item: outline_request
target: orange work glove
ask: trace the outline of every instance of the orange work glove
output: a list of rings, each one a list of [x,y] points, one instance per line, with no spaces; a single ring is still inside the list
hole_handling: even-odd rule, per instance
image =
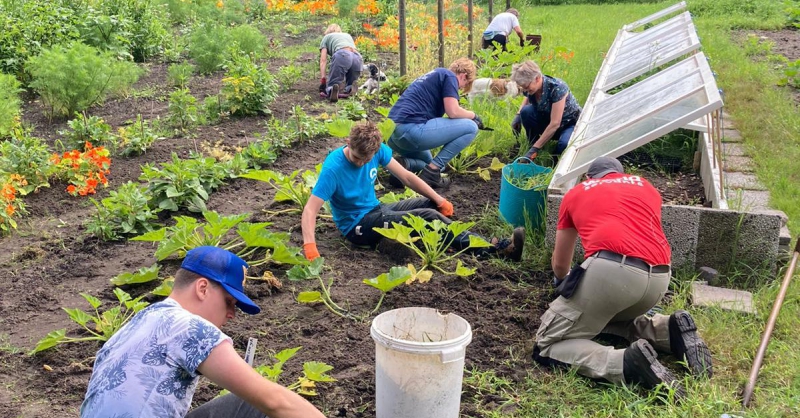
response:
[[[317,258],[320,257],[320,253],[319,253],[315,242],[311,242],[303,244],[304,255],[307,260],[312,261]]]
[[[452,203],[445,199],[440,203],[437,206],[438,211],[443,215],[447,217],[451,217],[454,213],[454,209]]]

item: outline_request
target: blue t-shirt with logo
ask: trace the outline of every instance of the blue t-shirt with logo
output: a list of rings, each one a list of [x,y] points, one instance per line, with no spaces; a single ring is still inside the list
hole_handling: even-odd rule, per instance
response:
[[[185,310],[174,299],[168,299],[149,306],[135,315],[132,320],[107,341],[97,355],[84,402],[81,407],[81,418],[157,418],[182,418],[188,412],[199,377],[197,369],[217,345],[231,339],[210,322]]]
[[[446,68],[437,68],[419,77],[413,81],[391,109],[388,116],[392,120],[397,124],[418,124],[425,123],[429,120],[442,117],[445,113],[444,98],[449,97],[459,100],[458,81],[455,74]]]
[[[313,195],[330,202],[334,222],[343,235],[347,235],[367,213],[380,204],[375,194],[374,185],[376,181],[378,168],[386,166],[391,160],[393,151],[385,144],[381,144],[380,148],[370,161],[359,167],[349,161],[344,153],[344,146],[336,149],[329,154],[323,163],[318,180],[312,191]]]

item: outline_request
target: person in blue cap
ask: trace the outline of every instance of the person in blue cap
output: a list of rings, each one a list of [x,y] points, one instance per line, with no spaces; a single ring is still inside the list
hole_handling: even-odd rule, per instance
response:
[[[110,417],[209,418],[215,416],[235,418],[292,418],[309,417],[324,418],[323,414],[301,396],[262,377],[236,353],[231,338],[218,329],[235,316],[237,307],[247,314],[257,314],[261,310],[244,292],[243,286],[248,265],[245,261],[229,251],[215,247],[203,246],[188,251],[180,269],[176,272],[173,290],[167,299],[149,306],[138,313],[98,351],[81,412],[81,418]],[[200,374],[233,393],[215,399],[189,412],[192,399]]]

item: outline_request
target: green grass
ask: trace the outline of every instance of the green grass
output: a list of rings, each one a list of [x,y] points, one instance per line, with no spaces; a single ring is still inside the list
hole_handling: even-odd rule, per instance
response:
[[[752,316],[714,309],[692,307],[689,302],[687,282],[694,278],[678,272],[673,282],[676,295],[664,312],[686,309],[692,313],[713,354],[715,376],[709,380],[695,380],[684,373],[671,356],[662,356],[665,362],[682,376],[689,395],[679,406],[663,400],[670,395],[660,395],[634,387],[618,387],[585,379],[573,373],[540,369],[529,357],[531,342],[508,342],[514,349],[507,359],[497,359],[513,369],[528,369],[527,377],[522,381],[510,380],[485,370],[470,370],[465,374],[463,403],[472,403],[485,417],[718,417],[724,413],[750,417],[777,417],[800,416],[800,339],[796,330],[800,325],[800,279],[796,275],[780,314],[757,383],[751,407],[744,411],[741,405],[741,392],[747,380],[762,333],[780,285],[773,277],[752,277],[751,283],[768,283],[756,288],[753,298],[759,314]],[[703,47],[717,76],[717,82],[724,91],[725,111],[731,115],[755,163],[757,177],[770,189],[772,206],[789,215],[789,228],[795,234],[800,232],[800,136],[800,115],[788,91],[775,86],[779,76],[773,60],[753,61],[733,38],[733,29],[776,29],[785,22],[780,1],[696,0],[690,6]],[[587,5],[519,7],[525,32],[542,34],[544,52],[560,45],[576,52],[564,78],[580,103],[584,103],[607,49],[622,26],[669,6],[675,2],[653,4]],[[502,236],[511,231],[498,220],[496,207],[488,207],[478,223],[478,229]],[[535,269],[547,269],[549,252],[526,245],[524,264]],[[507,118],[508,111],[503,105],[494,110],[479,103],[471,107],[493,119]],[[506,134],[502,131],[497,138],[506,147],[510,146]],[[527,244],[540,243],[543,237],[529,237]],[[563,22],[581,22],[578,31],[574,25]]]

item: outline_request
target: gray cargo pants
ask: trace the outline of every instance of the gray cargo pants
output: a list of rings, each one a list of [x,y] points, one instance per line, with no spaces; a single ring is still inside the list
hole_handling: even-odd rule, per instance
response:
[[[346,49],[340,49],[333,54],[329,67],[329,73],[327,79],[326,94],[330,94],[333,85],[341,84],[344,80],[345,87],[342,92],[350,94],[353,89],[359,87],[353,85],[359,78],[363,69],[363,61],[360,54]]]
[[[232,418],[268,418],[262,413],[241,399],[232,394],[228,394],[214,399],[189,412],[184,418],[213,418],[217,417]]]
[[[536,343],[540,351],[538,355],[577,367],[579,374],[593,378],[605,379],[616,384],[623,383],[623,358],[624,350],[602,345],[591,340],[601,333],[613,334],[632,341],[644,338],[657,350],[670,353],[669,334],[669,316],[657,314],[650,318],[643,315],[661,300],[667,290],[671,273],[651,273],[635,267],[604,259],[590,257],[581,264],[586,270],[575,294],[569,299],[560,296],[550,304],[548,310],[541,316],[541,324],[536,336]]]

